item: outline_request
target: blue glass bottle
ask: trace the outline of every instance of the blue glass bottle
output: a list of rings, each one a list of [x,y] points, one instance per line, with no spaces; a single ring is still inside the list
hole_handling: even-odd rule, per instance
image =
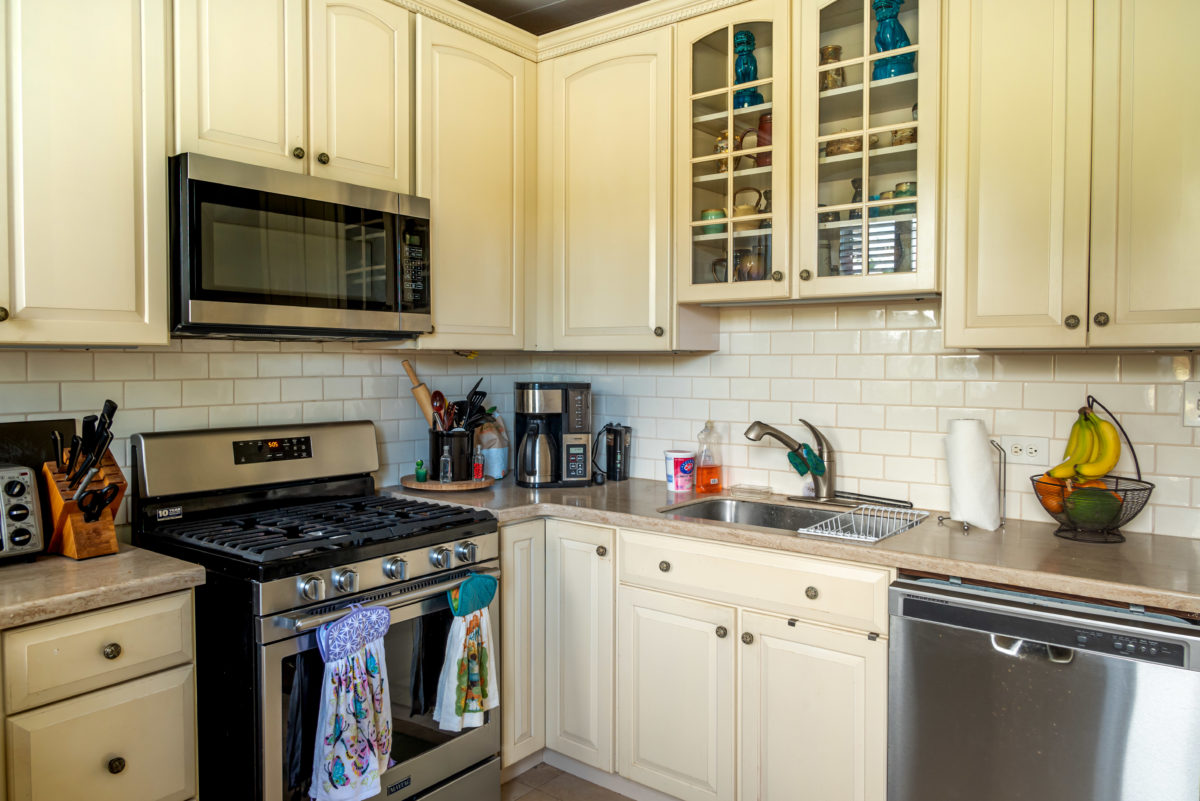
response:
[[[735,74],[735,85],[752,82],[758,80],[758,71],[757,60],[753,53],[755,46],[755,39],[753,33],[747,30],[735,31],[734,38],[734,48],[737,55],[734,66]],[[764,96],[755,88],[736,90],[733,97],[733,108],[742,108],[757,105],[764,102]]]
[[[878,53],[911,46],[910,38],[897,18],[903,0],[871,0],[877,23],[875,42]],[[881,59],[874,62],[872,80],[879,80],[914,73],[915,52]]]

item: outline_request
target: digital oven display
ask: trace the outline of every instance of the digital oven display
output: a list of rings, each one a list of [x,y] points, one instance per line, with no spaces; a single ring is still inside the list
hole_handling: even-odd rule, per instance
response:
[[[311,436],[285,438],[233,441],[234,463],[238,465],[309,458],[312,457]]]

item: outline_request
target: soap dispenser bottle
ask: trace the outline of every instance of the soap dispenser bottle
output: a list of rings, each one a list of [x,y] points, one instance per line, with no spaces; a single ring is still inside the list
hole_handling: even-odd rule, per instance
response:
[[[723,489],[719,436],[712,421],[707,421],[698,438],[698,447],[696,459],[696,488],[699,493],[704,494],[720,493]]]

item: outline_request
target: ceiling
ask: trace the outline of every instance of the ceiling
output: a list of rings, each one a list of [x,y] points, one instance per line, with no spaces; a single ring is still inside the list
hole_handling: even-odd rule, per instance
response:
[[[536,35],[541,35],[635,5],[645,0],[462,0],[468,5]]]

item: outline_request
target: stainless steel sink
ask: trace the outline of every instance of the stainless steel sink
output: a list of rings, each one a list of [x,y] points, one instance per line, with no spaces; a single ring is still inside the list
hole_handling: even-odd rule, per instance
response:
[[[831,510],[758,502],[721,497],[709,499],[698,499],[660,510],[664,513],[683,518],[701,519],[786,530],[793,532],[815,526],[840,514],[843,510]]]

